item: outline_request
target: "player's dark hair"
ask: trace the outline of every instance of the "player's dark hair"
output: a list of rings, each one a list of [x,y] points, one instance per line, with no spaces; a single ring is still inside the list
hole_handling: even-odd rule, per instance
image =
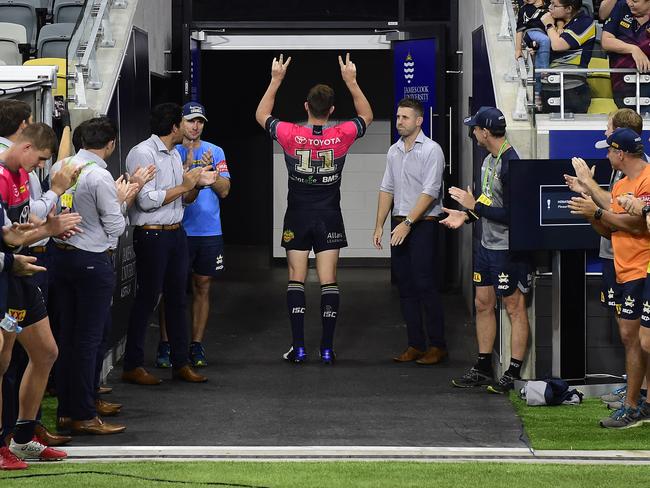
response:
[[[334,90],[329,86],[322,84],[318,84],[310,89],[307,98],[308,107],[311,114],[317,118],[328,118],[330,109],[334,104]]]
[[[85,149],[94,149],[96,150],[104,148],[109,142],[117,139],[117,128],[114,122],[110,119],[106,117],[98,117],[86,121],[81,133],[82,147]]]
[[[31,106],[24,101],[13,99],[8,99],[4,100],[0,100],[0,137],[8,137],[16,133],[23,122],[28,122],[30,117],[32,114]]]
[[[79,152],[83,147],[83,141],[82,137],[83,131],[89,121],[87,120],[77,126],[74,130],[72,134],[72,143],[76,152]]]
[[[182,116],[182,107],[175,103],[162,103],[155,106],[151,109],[150,120],[151,130],[152,134],[159,136],[166,136],[172,133],[174,126],[180,127]]]
[[[56,135],[51,127],[44,123],[34,123],[29,125],[21,132],[16,141],[16,143],[29,142],[38,150],[49,150],[54,156],[57,151],[58,143]]]
[[[424,108],[422,104],[417,100],[410,98],[404,98],[398,103],[398,107],[411,108],[416,112],[416,116],[423,117],[424,115]]]

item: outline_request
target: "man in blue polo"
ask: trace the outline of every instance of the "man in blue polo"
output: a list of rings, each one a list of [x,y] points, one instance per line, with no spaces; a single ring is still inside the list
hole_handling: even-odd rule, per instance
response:
[[[199,190],[195,201],[185,208],[183,222],[188,238],[189,264],[191,273],[193,298],[192,305],[192,339],[189,352],[191,364],[195,367],[207,367],[207,360],[202,343],[209,313],[209,293],[212,279],[224,270],[223,245],[219,200],[227,196],[230,189],[230,177],[224,152],[220,147],[200,139],[207,120],[205,107],[197,102],[190,102],[184,105],[181,129],[183,136],[183,143],[176,146],[186,168],[211,165],[217,175],[214,183]],[[170,367],[170,347],[167,339],[166,328],[161,320],[161,341],[158,348],[157,367]]]

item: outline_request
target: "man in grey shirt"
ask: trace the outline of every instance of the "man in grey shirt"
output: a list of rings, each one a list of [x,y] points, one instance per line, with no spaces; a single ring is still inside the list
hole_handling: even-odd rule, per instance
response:
[[[465,119],[464,124],[472,128],[472,134],[478,145],[489,151],[481,166],[481,195],[475,199],[470,189],[450,187],[449,195],[467,210],[442,209],[450,215],[440,223],[450,228],[459,228],[463,223],[481,219],[482,236],[473,256],[473,280],[476,292],[475,302],[477,338],[479,353],[475,364],[464,376],[451,380],[454,386],[463,388],[487,385],[488,392],[504,394],[514,387],[514,381],[519,378],[528,343],[529,327],[525,296],[531,288],[532,271],[528,255],[509,251],[509,194],[506,188],[509,183],[509,162],[520,158],[506,138],[506,120],[502,112],[494,107],[481,107],[475,115]],[[512,326],[511,339],[512,349],[510,365],[498,381],[493,382],[492,352],[496,335],[496,318],[494,313],[497,297],[501,297]]]
[[[74,157],[58,162],[51,168],[54,176],[66,166],[72,165],[80,171],[74,185],[61,196],[61,206],[78,212],[82,216],[81,231],[65,241],[55,238],[54,266],[58,301],[60,305],[60,328],[58,342],[60,353],[56,378],[58,405],[57,415],[60,424],[69,425],[73,432],[88,434],[115,434],[125,430],[125,426],[105,423],[96,412],[95,373],[97,356],[104,332],[104,325],[110,310],[115,282],[112,242],[125,231],[126,202],[119,198],[115,182],[107,167],[106,161],[115,149],[117,133],[114,123],[106,118],[96,118],[87,122],[84,129],[83,148]]]
[[[438,363],[447,357],[444,329],[444,316],[438,290],[437,258],[438,222],[441,212],[442,177],[445,165],[444,155],[439,145],[424,135],[421,129],[423,118],[423,108],[419,101],[407,98],[399,101],[396,119],[397,130],[401,137],[388,151],[386,168],[380,189],[373,243],[376,248],[382,249],[383,226],[392,206],[391,259],[392,269],[398,283],[402,313],[407,326],[408,346],[402,354],[393,359],[397,362],[415,361],[419,364],[431,365]],[[424,322],[426,335],[421,331]]]
[[[122,379],[127,382],[143,385],[157,385],[162,381],[144,369],[144,346],[148,320],[162,293],[167,321],[167,332],[171,348],[171,359],[174,377],[190,382],[205,382],[208,378],[198,374],[189,366],[186,287],[188,264],[187,238],[181,223],[183,216],[183,203],[191,203],[198,196],[198,188],[215,182],[217,173],[210,168],[200,167],[184,170],[181,158],[175,146],[183,141],[183,133],[180,127],[182,119],[182,108],[177,104],[165,103],[153,107],[151,111],[151,122],[152,136],[136,146],[129,152],[126,162],[128,171],[133,174],[138,168],[154,164],[156,168],[155,178],[144,184],[129,212],[131,224],[135,225],[133,243],[137,261],[137,290],[129,321]]]

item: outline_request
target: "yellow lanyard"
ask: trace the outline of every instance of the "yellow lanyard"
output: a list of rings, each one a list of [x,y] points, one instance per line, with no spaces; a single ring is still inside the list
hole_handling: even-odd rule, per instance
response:
[[[496,170],[499,163],[502,155],[509,146],[507,139],[501,146],[498,152],[494,166],[490,165],[494,160],[493,156],[488,163],[484,175],[482,185],[482,193],[489,197],[493,196],[493,190],[494,180],[496,176]],[[488,184],[488,179],[489,180],[489,187]]]

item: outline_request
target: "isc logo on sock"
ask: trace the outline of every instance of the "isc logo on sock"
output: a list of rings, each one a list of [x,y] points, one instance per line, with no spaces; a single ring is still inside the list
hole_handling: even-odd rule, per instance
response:
[[[331,311],[326,311],[324,312],[323,313],[323,317],[326,318],[336,318],[337,312]]]
[[[305,313],[305,307],[293,307],[291,313]]]

